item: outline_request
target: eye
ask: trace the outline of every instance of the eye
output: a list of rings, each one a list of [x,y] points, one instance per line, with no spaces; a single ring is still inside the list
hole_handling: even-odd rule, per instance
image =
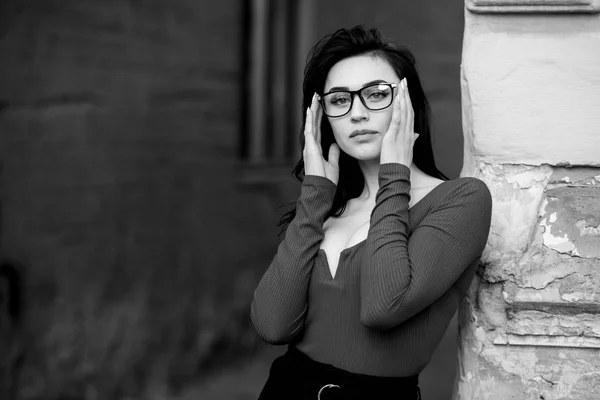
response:
[[[371,98],[379,99],[384,98],[387,96],[387,93],[383,92],[374,92],[369,95],[370,99]]]
[[[378,85],[370,87],[364,89],[363,95],[366,100],[372,102],[377,102],[381,101],[385,99],[391,95],[391,91],[389,87],[384,85]]]
[[[343,105],[350,101],[346,98],[342,97],[338,98],[336,98],[331,101],[332,104],[339,105]]]
[[[342,93],[333,93],[326,96],[326,102],[331,105],[334,106],[340,107],[348,105],[351,101],[350,97],[348,93],[340,92]]]

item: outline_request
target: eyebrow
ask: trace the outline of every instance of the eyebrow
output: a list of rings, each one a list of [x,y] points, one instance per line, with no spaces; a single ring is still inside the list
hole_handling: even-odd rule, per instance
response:
[[[363,84],[361,88],[362,88],[379,83],[387,83],[387,81],[381,79],[377,79]],[[348,91],[349,89],[348,87],[342,86],[337,86],[329,89],[328,94],[329,92],[340,91]]]

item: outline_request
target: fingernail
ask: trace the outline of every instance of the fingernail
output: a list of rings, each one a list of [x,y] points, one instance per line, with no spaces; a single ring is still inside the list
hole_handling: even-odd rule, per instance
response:
[[[312,101],[314,103],[315,100],[317,95],[318,94],[314,93],[312,99],[311,103]]]

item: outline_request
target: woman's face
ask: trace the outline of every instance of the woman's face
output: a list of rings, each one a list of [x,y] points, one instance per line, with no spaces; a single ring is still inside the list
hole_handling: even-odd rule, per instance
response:
[[[390,124],[393,106],[380,110],[369,110],[360,100],[358,95],[354,95],[352,106],[348,113],[340,117],[327,117],[332,129],[334,137],[341,150],[350,156],[358,160],[368,160],[379,158],[381,149],[381,141]],[[369,55],[362,55],[348,58],[340,61],[331,68],[325,81],[324,94],[338,90],[346,90],[351,91],[358,90],[375,82],[380,83],[398,83],[400,79],[387,61],[383,59]],[[394,95],[398,92],[394,90]]]

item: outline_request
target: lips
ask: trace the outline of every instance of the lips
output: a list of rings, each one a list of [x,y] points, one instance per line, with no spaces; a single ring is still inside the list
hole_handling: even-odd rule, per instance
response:
[[[355,130],[350,134],[350,138],[352,138],[358,136],[372,134],[376,134],[377,132],[378,131],[368,130]]]

